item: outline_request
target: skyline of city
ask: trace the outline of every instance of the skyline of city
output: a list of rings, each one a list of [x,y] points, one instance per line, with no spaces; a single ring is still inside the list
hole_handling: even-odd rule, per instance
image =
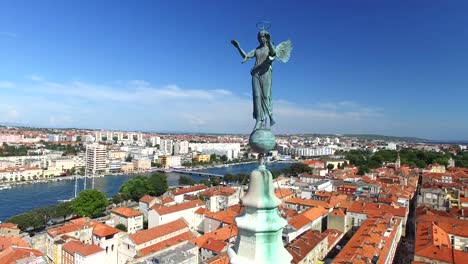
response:
[[[320,2],[283,6],[273,5],[268,10],[264,7],[267,2],[245,3],[188,3],[182,8],[176,3],[111,4],[107,2],[71,4],[50,1],[26,4],[17,1],[0,3],[0,59],[10,66],[0,69],[0,101],[1,123],[46,127],[71,127],[97,129],[209,133],[248,133],[252,127],[249,72],[251,65],[243,65],[229,41],[236,38],[247,51],[255,47],[256,21],[264,19],[272,22],[271,35],[275,44],[290,38],[294,46],[288,66],[276,62],[274,71],[273,102],[278,120],[274,133],[371,134],[416,137],[438,140],[467,140],[468,126],[460,122],[468,113],[463,101],[467,95],[463,88],[468,83],[462,72],[468,68],[466,46],[468,38],[462,32],[467,19],[461,11],[466,3],[456,1],[451,3],[387,1],[379,3],[364,1],[357,3]],[[250,6],[240,13],[232,12],[239,5]]]

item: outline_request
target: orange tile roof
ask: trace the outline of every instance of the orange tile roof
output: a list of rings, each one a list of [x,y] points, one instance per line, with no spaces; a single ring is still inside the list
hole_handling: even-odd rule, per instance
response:
[[[290,198],[285,201],[285,203],[303,205],[301,206],[315,207],[320,206],[324,208],[332,208],[333,206],[324,201],[312,200],[308,199],[296,198]]]
[[[144,203],[149,204],[155,199],[156,199],[155,197],[148,195],[144,195],[143,197],[139,199],[139,201]]]
[[[168,206],[154,206],[150,208],[154,210],[160,215],[163,215],[177,212],[200,206],[205,206],[204,202],[198,199],[196,200],[195,200],[179,204]]]
[[[164,224],[145,230],[142,230],[128,236],[138,245],[172,233],[176,231],[189,228],[187,223],[182,218],[177,220]]]
[[[342,238],[343,234],[344,233],[340,231],[335,229],[327,229],[322,233],[325,234],[327,236],[328,240],[328,246],[329,250],[331,250],[334,244],[338,242],[338,240]]]
[[[331,263],[342,263],[365,264],[376,255],[380,256],[376,263],[377,264],[382,264],[385,262],[385,258],[389,253],[391,246],[395,247],[398,245],[392,245],[399,225],[401,225],[401,219],[394,217],[390,214],[385,214],[385,216],[367,218],[361,226]]]
[[[11,246],[24,247],[30,247],[30,246],[27,242],[20,238],[16,237],[0,236],[0,251],[5,249]]]
[[[221,254],[216,256],[213,258],[209,259],[204,262],[207,264],[229,264],[229,258],[226,253],[221,253]]]
[[[382,215],[386,213],[390,213],[396,216],[402,217],[406,217],[407,209],[404,207],[398,207],[389,205],[373,203],[371,202],[362,202],[354,201],[351,206],[352,207],[348,208],[348,212],[361,214],[365,214],[369,216],[375,216]]]
[[[73,255],[77,253],[82,256],[87,256],[103,251],[104,249],[94,244],[85,244],[79,241],[70,241],[63,245],[62,249]]]
[[[466,252],[459,250],[455,250],[454,248],[453,253],[454,263],[465,263],[467,261],[468,257],[468,252]]]
[[[199,193],[199,195],[208,197],[217,196],[230,196],[236,193],[236,189],[229,187],[219,186],[215,186],[217,187],[213,187],[205,191]]]
[[[181,195],[189,193],[206,189],[208,189],[208,187],[206,185],[202,184],[201,185],[197,185],[189,187],[179,189],[172,191],[172,193],[174,196]]]
[[[16,229],[19,229],[16,224],[11,223],[7,222],[5,223],[0,223],[0,228]]]
[[[316,230],[309,230],[304,233],[292,241],[286,248],[293,258],[291,262],[295,264],[301,262],[309,253],[313,249],[324,240],[328,237]]]
[[[315,207],[307,210],[289,219],[288,224],[292,226],[297,230],[312,222],[328,213],[328,210],[327,210],[322,207]]]
[[[228,244],[225,242],[224,241],[213,238],[208,238],[202,246],[202,248],[218,253],[220,253],[226,250]]]
[[[119,233],[122,231],[118,229],[101,223],[97,223],[94,228],[93,230],[93,234],[98,236],[101,237],[105,237]]]
[[[223,227],[212,232],[210,232],[198,237],[191,240],[191,242],[198,246],[200,249],[203,245],[208,239],[213,238],[219,240],[226,241],[232,238],[237,236],[238,232],[237,226],[233,225],[229,225],[224,227]]]
[[[11,263],[17,263],[17,261],[33,256],[38,257],[43,256],[43,254],[39,251],[35,249],[30,248],[16,247],[10,247],[5,250],[1,252],[0,253],[0,263],[10,264]]]
[[[441,216],[433,217],[435,216],[428,214],[423,215],[419,216],[415,219],[417,224],[425,222],[434,222],[438,226],[443,229],[447,233],[463,237],[468,237],[468,221],[460,219],[445,216]]]
[[[70,223],[68,224],[63,225],[65,226],[61,226],[47,230],[47,233],[53,237],[54,237],[65,234],[78,231],[84,229],[86,229],[84,225],[82,224],[76,224]],[[90,225],[90,226],[86,228],[92,228],[92,225]]]
[[[335,208],[330,214],[331,215],[345,217],[346,215],[346,214],[343,210],[339,208]]]
[[[145,256],[155,252],[157,252],[165,248],[169,247],[174,246],[185,241],[189,241],[189,240],[194,238],[194,235],[190,232],[188,231],[183,233],[155,244],[141,249],[139,251],[139,255],[141,256]]]
[[[113,208],[110,212],[126,218],[129,218],[139,216],[144,214],[140,212],[131,208],[125,207],[121,207],[117,208]]]
[[[205,218],[209,218],[217,220],[223,222],[223,223],[232,224],[234,223],[234,219],[238,214],[237,212],[229,211],[221,211],[214,213],[210,211],[206,211],[205,214]]]
[[[441,228],[432,222],[424,222],[417,225],[415,244],[415,250],[414,252],[415,256],[420,256],[425,258],[434,259],[441,261],[453,263],[452,248],[450,239],[447,233]]]
[[[286,197],[290,196],[294,194],[290,189],[284,188],[278,188],[274,190],[275,192],[276,197],[280,199]]]

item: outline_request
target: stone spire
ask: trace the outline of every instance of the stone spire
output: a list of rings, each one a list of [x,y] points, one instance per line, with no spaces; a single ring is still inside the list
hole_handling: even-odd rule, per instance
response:
[[[241,199],[244,207],[244,213],[234,218],[238,228],[238,235],[234,246],[228,250],[228,254],[231,264],[286,264],[291,263],[292,257],[283,245],[282,236],[282,231],[287,222],[279,214],[278,207],[282,202],[275,196],[273,187],[272,174],[267,169],[264,163],[264,154],[275,148],[276,141],[275,136],[268,129],[256,129],[250,136],[249,142],[253,151],[260,153],[259,158],[259,166],[251,174],[247,194]]]

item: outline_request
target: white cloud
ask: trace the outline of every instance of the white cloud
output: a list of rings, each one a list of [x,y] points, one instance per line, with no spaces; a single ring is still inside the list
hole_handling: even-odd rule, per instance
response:
[[[113,85],[94,84],[80,81],[54,82],[37,75],[29,75],[24,83],[10,83],[9,88],[15,87],[11,96],[3,99],[24,112],[24,118],[28,118],[33,123],[55,126],[121,129],[141,129],[157,131],[231,132],[248,133],[253,126],[251,94],[238,95],[227,89],[188,89],[173,85],[157,87],[143,80],[120,81]],[[338,124],[358,126],[367,122],[375,124],[375,121],[383,116],[381,110],[346,101],[340,102],[315,103],[305,106],[279,99],[274,101],[274,112],[278,124],[275,128],[276,132],[315,132],[319,129],[332,131]]]
[[[0,81],[0,88],[11,88],[15,85],[11,82],[3,81]]]

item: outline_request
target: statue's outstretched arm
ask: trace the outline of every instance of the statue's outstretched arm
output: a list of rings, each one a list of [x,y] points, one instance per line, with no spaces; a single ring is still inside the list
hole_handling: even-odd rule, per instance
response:
[[[248,54],[241,48],[239,44],[236,40],[232,40],[231,43],[238,51],[242,57],[243,59],[242,63],[246,62],[246,61],[254,56],[254,53],[250,52]]]

